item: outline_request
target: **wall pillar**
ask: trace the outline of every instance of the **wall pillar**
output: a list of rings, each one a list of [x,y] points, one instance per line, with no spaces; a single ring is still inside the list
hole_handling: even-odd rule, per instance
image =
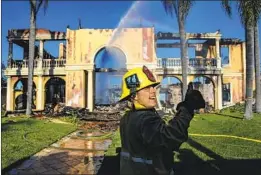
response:
[[[8,54],[8,62],[7,67],[11,67],[11,62],[13,58],[13,42],[11,41],[9,41],[9,45]]]
[[[215,42],[216,50],[216,54],[217,64],[217,68],[221,68],[221,63],[220,48],[220,38],[216,38]]]
[[[44,93],[43,76],[39,76],[38,78],[38,82],[37,95],[37,100],[36,105],[37,103],[36,109],[39,110],[44,110]]]
[[[44,40],[40,40],[39,49],[39,56],[38,65],[38,69],[42,69],[43,56],[44,48]]]
[[[82,75],[82,77],[81,81],[83,86],[81,87],[83,88],[81,92],[82,92],[82,99],[81,97],[82,101],[81,104],[83,108],[86,108],[86,101],[87,103],[86,98],[86,92],[87,94],[86,89],[86,71],[81,71]]]
[[[217,91],[217,109],[220,109],[218,110],[222,109],[222,80],[221,76],[223,75],[218,75],[217,78],[217,89],[216,87]]]
[[[66,53],[66,51],[64,43],[60,43],[59,46],[59,54],[58,59],[65,59]]]
[[[88,70],[88,86],[87,91],[88,89],[87,95],[88,93],[87,98],[88,98],[87,107],[88,108],[90,112],[92,112],[94,108],[94,71],[92,70]]]
[[[188,75],[187,82],[190,83],[188,82],[193,82],[193,81],[195,78],[195,76],[193,75]],[[182,76],[181,79],[182,81]]]
[[[218,98],[217,87],[214,87],[214,96],[215,94],[214,103],[214,107],[216,111],[218,108]]]
[[[6,111],[12,111],[14,108],[14,100],[12,100],[14,94],[13,93],[14,89],[13,89],[11,80],[11,76],[7,76],[7,87],[6,102]]]

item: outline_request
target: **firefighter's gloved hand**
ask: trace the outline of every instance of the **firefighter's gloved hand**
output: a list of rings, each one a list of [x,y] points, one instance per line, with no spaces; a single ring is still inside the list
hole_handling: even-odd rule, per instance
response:
[[[196,110],[201,108],[205,108],[205,101],[200,91],[196,90],[192,90],[187,92],[185,97],[185,101],[192,109]]]
[[[200,91],[196,90],[193,90],[193,86],[191,82],[190,82],[188,86],[188,88],[187,92],[185,96],[185,100],[183,102],[179,103],[176,109],[179,110],[180,107],[183,106],[189,110],[189,111],[193,112],[193,111],[201,108],[205,108],[205,101]]]

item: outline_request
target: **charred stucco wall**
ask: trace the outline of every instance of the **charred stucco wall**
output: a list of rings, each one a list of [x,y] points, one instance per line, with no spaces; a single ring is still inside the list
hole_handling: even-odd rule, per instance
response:
[[[223,84],[225,84],[230,83],[231,93],[231,102],[232,104],[243,101],[244,99],[245,84],[244,86],[245,72],[244,73],[245,68],[245,60],[244,62],[245,56],[244,57],[245,44],[243,43],[232,43],[225,45],[221,45],[221,47],[228,47],[229,51],[229,64],[225,65],[222,66],[223,78]],[[196,57],[199,58],[216,58],[216,46],[214,45],[202,44],[198,44],[196,48]]]
[[[231,103],[235,103],[240,102],[244,100],[244,88],[243,84],[244,84],[243,78],[242,76],[234,75],[226,76],[228,75],[223,75],[223,84],[230,84]]]
[[[73,65],[95,63],[95,57],[98,52],[103,48],[107,46],[116,47],[123,51],[126,56],[127,64],[143,63],[144,64],[149,63],[156,62],[156,57],[154,45],[154,28],[128,28],[115,31],[112,29],[85,29],[73,30],[67,29],[67,65]]]
[[[85,85],[86,83],[86,78],[85,71],[81,70],[77,71],[68,71],[66,75],[66,105],[74,107],[85,107],[86,103],[86,98],[85,100],[86,92],[87,90]]]
[[[235,72],[239,73],[243,73],[244,69],[244,56],[243,52],[245,48],[244,43],[232,44],[232,43],[228,45],[221,45],[221,47],[228,47],[229,49],[229,64],[222,67],[224,75],[225,74]],[[216,50],[216,46],[212,45],[204,44],[198,44],[196,47],[196,57],[199,58],[215,58],[217,57]]]
[[[66,57],[66,45],[65,47],[64,43],[60,43],[59,46],[59,54],[58,58],[61,59],[63,58],[64,60]]]
[[[196,58],[217,58],[216,49],[216,47],[214,46],[203,43],[204,44],[197,44],[196,48],[195,49],[195,54]]]
[[[156,64],[156,55],[154,45],[155,45],[154,34],[154,28],[128,28],[126,29],[121,29],[117,30],[109,29],[85,29],[73,30],[67,29],[67,36],[66,59],[66,104],[70,106],[77,107],[89,107],[88,103],[91,103],[93,94],[89,94],[88,91],[95,93],[94,90],[95,76],[91,74],[93,74],[95,62],[95,57],[101,50],[107,46],[111,47],[115,47],[121,50],[125,54],[126,58],[126,68],[129,69],[136,66],[145,65]],[[89,90],[86,88],[92,88],[93,86],[93,90]]]
[[[217,58],[216,50],[216,46],[212,46],[211,44],[208,48],[208,52],[206,58]]]
[[[223,84],[225,84],[230,83],[230,87],[231,101],[232,104],[243,101],[244,99],[245,83],[245,71],[244,73],[245,67],[245,57],[244,55],[245,45],[246,44],[243,43],[239,44],[231,44],[226,46],[229,48],[229,64],[224,66],[223,67]]]
[[[244,68],[243,51],[243,44],[233,44],[229,45],[222,45],[229,48],[229,64],[225,66],[223,66],[223,72],[226,73],[236,72],[239,73],[243,73]]]

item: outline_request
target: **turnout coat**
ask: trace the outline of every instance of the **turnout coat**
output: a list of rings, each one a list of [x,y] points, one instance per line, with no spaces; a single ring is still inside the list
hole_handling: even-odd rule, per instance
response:
[[[174,154],[173,151],[178,150],[182,143],[188,139],[188,130],[190,122],[194,115],[193,110],[185,103],[180,103],[178,111],[174,117],[166,124],[158,114],[155,109],[150,109],[132,110],[127,112],[122,118],[120,122],[120,131],[122,147],[121,151],[120,160],[120,174],[123,175],[169,175],[173,173]]]

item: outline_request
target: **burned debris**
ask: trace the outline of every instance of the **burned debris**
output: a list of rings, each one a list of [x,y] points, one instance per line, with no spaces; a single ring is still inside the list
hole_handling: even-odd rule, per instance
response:
[[[122,103],[112,104],[114,105],[102,106],[96,106],[93,112],[90,112],[88,109],[84,108],[76,108],[69,106],[65,106],[65,104],[63,103],[51,104],[47,104],[44,111],[42,113],[43,116],[48,117],[77,117],[80,121],[80,128],[86,130],[98,130],[104,132],[112,132],[116,131],[119,125],[120,119],[124,112],[125,106],[126,108],[127,103],[123,102]]]
[[[113,105],[105,106],[96,106],[96,107],[92,113],[88,109],[84,108],[76,108],[69,106],[65,106],[65,104],[63,103],[58,103],[56,104],[47,104],[43,113],[44,116],[49,117],[68,116],[73,116],[79,118],[80,120],[93,121],[119,121],[126,105],[126,103],[118,103]]]

